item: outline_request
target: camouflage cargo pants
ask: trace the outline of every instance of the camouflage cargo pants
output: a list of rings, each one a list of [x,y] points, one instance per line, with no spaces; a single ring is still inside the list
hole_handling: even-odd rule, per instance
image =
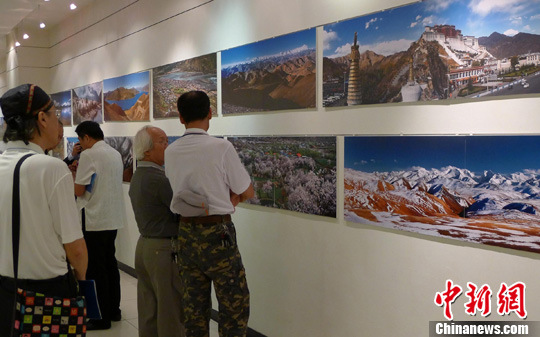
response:
[[[213,281],[216,295],[219,305],[219,336],[224,337],[241,337],[246,336],[249,313],[249,292],[246,281],[245,272],[236,242],[236,234],[233,222],[197,224],[188,223],[181,221],[178,240],[179,247],[178,262],[184,291],[183,298],[185,321],[184,323],[187,337],[208,337],[211,308],[211,285]]]

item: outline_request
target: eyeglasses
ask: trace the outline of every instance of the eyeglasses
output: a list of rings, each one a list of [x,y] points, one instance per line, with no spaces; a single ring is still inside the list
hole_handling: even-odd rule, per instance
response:
[[[53,112],[55,114],[58,119],[60,119],[62,110],[60,109],[58,109],[53,106],[54,107],[52,107],[46,112]]]

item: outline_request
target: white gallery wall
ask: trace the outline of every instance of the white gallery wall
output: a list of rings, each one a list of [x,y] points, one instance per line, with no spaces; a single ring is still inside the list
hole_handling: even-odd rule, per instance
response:
[[[290,337],[387,336],[428,336],[429,321],[444,321],[443,309],[434,305],[435,292],[445,291],[445,280],[450,279],[466,289],[467,282],[490,285],[495,294],[492,301],[496,307],[496,292],[503,281],[509,285],[520,280],[527,285],[526,304],[529,321],[540,321],[540,256],[536,254],[415,234],[348,222],[343,220],[343,135],[481,135],[540,134],[540,96],[455,104],[391,104],[328,109],[322,107],[322,25],[407,4],[407,0],[360,1],[356,0],[137,0],[96,0],[93,8],[87,8],[49,32],[45,48],[20,48],[8,51],[0,70],[7,69],[0,77],[0,93],[20,83],[35,82],[52,93],[206,54],[313,27],[317,27],[317,109],[223,117],[218,109],[219,116],[212,119],[209,132],[216,136],[273,135],[334,135],[338,137],[338,217],[334,219],[248,205],[239,206],[234,217],[251,293],[251,310],[250,327],[268,336]],[[129,224],[118,233],[117,256],[120,261],[132,267],[138,232],[127,194],[129,185],[124,184]],[[106,136],[132,136],[145,122],[124,123],[110,122],[102,125]],[[181,135],[184,129],[176,119],[150,121],[171,136]],[[487,320],[466,315],[463,308],[465,300],[464,294],[454,303],[455,320]],[[517,320],[516,314],[503,317],[496,314],[496,308],[488,320]],[[66,128],[66,137],[76,136],[72,128]],[[115,14],[105,17],[112,7]]]

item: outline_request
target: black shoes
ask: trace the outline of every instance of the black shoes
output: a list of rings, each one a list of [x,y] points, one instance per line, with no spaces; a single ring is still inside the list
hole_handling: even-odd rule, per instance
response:
[[[112,315],[111,320],[112,321],[113,321],[117,322],[122,320],[122,316],[121,311],[120,309],[117,313]]]
[[[86,324],[87,328],[86,330],[88,331],[95,330],[103,330],[110,329],[111,327],[111,323],[110,321],[102,320],[89,319]]]
[[[102,319],[101,320],[91,319],[87,320],[87,331],[96,330],[103,330],[110,329],[111,327],[111,321],[115,321],[116,322],[121,321],[122,317],[120,309],[116,314],[113,314],[110,320],[106,320]]]

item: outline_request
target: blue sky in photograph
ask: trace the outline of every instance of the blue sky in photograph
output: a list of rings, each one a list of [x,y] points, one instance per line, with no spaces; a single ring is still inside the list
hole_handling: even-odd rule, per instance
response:
[[[307,49],[316,49],[316,32],[315,27],[311,29],[305,30],[265,40],[250,44],[227,50],[221,52],[221,59],[222,69],[239,64],[249,62],[256,58],[278,55],[285,52],[292,51],[299,51]]]
[[[349,168],[364,172],[385,172],[411,169],[413,167],[434,168],[439,169],[446,166],[454,166],[460,168],[464,168],[476,173],[480,173],[487,169],[502,174],[519,172],[527,169],[540,170],[540,136],[417,136],[396,136],[394,137],[345,137],[345,168]]]
[[[114,78],[104,80],[103,82],[104,92],[106,93],[114,90],[120,87],[123,87],[127,89],[134,88],[141,88],[145,86],[145,85],[149,85],[150,80],[148,71],[144,72],[136,73]]]
[[[495,32],[511,36],[521,32],[536,34],[540,34],[540,0],[427,0],[369,15],[324,26],[323,39],[323,56],[328,57],[336,57],[348,54],[354,39],[354,33],[358,31],[358,41],[361,53],[367,50],[371,50],[379,54],[386,56],[405,50],[409,47],[411,42],[418,40],[423,32],[425,26],[433,26],[437,24],[444,24],[455,25],[456,29],[461,30],[463,35],[479,37],[488,36]]]

